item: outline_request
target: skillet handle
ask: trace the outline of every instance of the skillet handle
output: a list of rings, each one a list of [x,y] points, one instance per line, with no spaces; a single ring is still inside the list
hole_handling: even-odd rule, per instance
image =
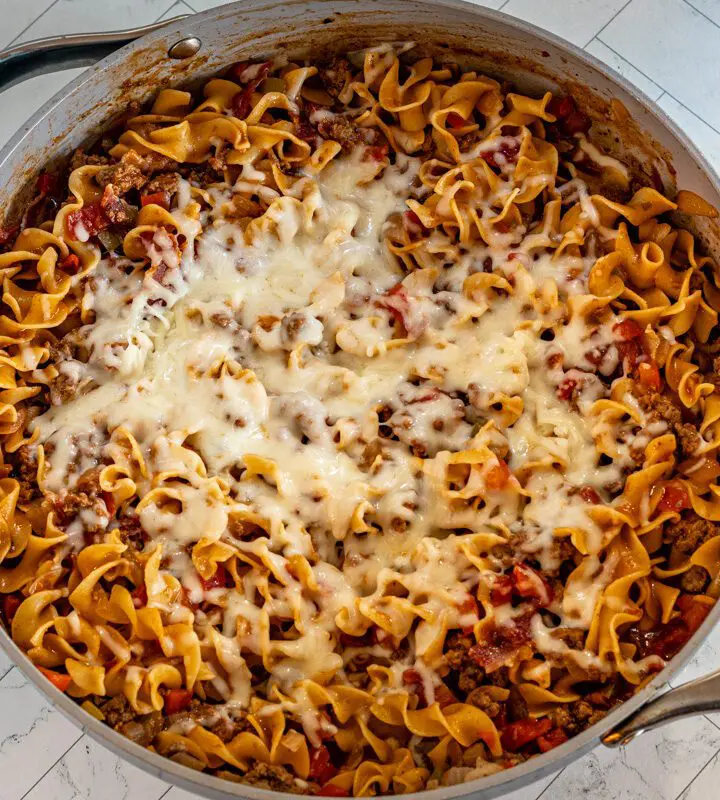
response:
[[[171,23],[185,18],[189,15],[180,15],[161,22],[133,29],[85,34],[71,34],[38,39],[16,45],[0,51],[0,92],[34,76],[67,69],[90,66],[126,44]],[[195,54],[200,48],[200,41],[194,38],[194,48],[188,45],[193,39],[184,39],[172,46],[167,54],[172,58],[185,58]]]
[[[683,717],[706,712],[720,710],[720,670],[671,690],[645,705],[603,737],[601,741],[608,747],[617,747],[627,744],[638,735]]]

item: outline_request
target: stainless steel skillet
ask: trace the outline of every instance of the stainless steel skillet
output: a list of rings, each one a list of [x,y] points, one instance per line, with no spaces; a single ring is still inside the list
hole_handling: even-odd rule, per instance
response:
[[[41,108],[0,152],[0,223],[25,201],[40,169],[69,155],[71,151],[109,125],[132,100],[144,100],[164,86],[200,82],[233,61],[284,54],[289,58],[353,50],[382,41],[414,40],[419,53],[450,56],[491,75],[509,79],[522,91],[536,93],[548,88],[570,91],[595,120],[594,133],[608,150],[672,193],[676,183],[720,206],[720,180],[697,149],[651,100],[588,54],[532,26],[459,0],[292,0],[280,4],[247,0],[190,17],[143,29],[30,42],[0,53],[0,90],[33,75],[58,69],[96,64]],[[642,690],[594,726],[563,745],[516,768],[472,782],[422,793],[423,800],[437,800],[472,795],[490,798],[523,786],[570,763],[600,742],[613,747],[646,730],[685,715],[720,709],[720,672],[665,693],[668,681],[690,658],[720,618],[720,603],[678,656]],[[43,678],[1,628],[0,645],[22,672],[72,720],[115,753],[161,778],[211,798],[248,797],[260,800],[282,800],[286,795],[197,773],[134,744],[90,716]],[[719,223],[702,219],[693,229],[711,252],[720,242]]]

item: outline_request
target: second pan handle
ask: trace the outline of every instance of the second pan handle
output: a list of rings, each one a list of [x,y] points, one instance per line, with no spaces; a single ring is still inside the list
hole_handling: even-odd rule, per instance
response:
[[[720,710],[720,671],[718,671],[669,691],[643,706],[602,738],[602,742],[608,747],[617,747],[628,743],[638,735],[683,717],[701,713]]]
[[[66,69],[90,66],[126,44],[171,23],[185,18],[189,15],[181,15],[143,27],[124,30],[86,34],[70,34],[34,40],[16,45],[0,51],[0,92],[32,77]],[[183,59],[196,55],[202,43],[193,36],[171,45],[167,54],[171,58]]]

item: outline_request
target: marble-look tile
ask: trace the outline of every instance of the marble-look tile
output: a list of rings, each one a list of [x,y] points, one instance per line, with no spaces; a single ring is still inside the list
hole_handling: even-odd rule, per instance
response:
[[[74,69],[35,77],[15,86],[0,94],[0,106],[2,110],[0,117],[0,148],[22,126],[37,109],[78,75],[82,73],[83,69]]]
[[[600,33],[599,38],[681,102],[716,128],[720,128],[720,28],[681,0],[634,0]]]
[[[54,709],[48,700],[29,683],[17,669],[12,669],[0,682],[0,796],[5,800],[17,800],[25,795],[45,773],[81,736],[81,732],[58,711]]]
[[[168,790],[168,784],[120,759],[85,735],[54,765],[22,800],[95,800],[99,790],[102,786],[102,800],[159,800]]]
[[[612,50],[597,38],[591,41],[585,48],[585,50],[612,68],[652,99],[657,100],[663,93],[663,89],[643,74],[631,64]]]
[[[23,0],[23,2],[9,2],[5,1],[2,5],[2,23],[0,27],[0,50],[12,42],[39,16],[47,9],[52,0]]]
[[[173,0],[113,0],[111,4],[104,0],[58,0],[23,33],[17,41],[26,41],[37,38],[72,32],[88,32],[137,27],[153,23],[173,5]]]
[[[677,800],[710,800],[718,796],[718,787],[720,784],[720,752],[714,756],[700,773],[695,778],[687,788],[683,792]]]
[[[686,107],[668,94],[663,94],[658,102],[660,106],[693,141],[720,174],[720,133],[702,120]],[[714,663],[720,667],[720,658]],[[718,652],[720,652],[720,640],[717,646]]]
[[[720,25],[720,4],[719,0],[685,0],[685,2],[714,22],[715,24]]]
[[[501,9],[506,13],[519,17],[550,31],[581,46],[585,46],[613,17],[623,6],[626,0],[542,0],[511,0]]]
[[[626,747],[616,750],[600,746],[565,769],[542,797],[546,800],[575,800],[595,798],[606,800],[674,800],[720,747],[720,730],[703,716],[684,719],[642,735]]]
[[[556,772],[527,786],[502,795],[502,800],[536,800],[542,795],[562,772]],[[546,792],[545,796],[547,799],[548,795]]]

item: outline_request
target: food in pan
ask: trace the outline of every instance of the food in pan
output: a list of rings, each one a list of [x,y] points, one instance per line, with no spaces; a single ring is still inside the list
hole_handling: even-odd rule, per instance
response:
[[[196,94],[165,88],[146,111],[134,107],[107,137],[73,156],[67,176],[44,174],[19,226],[2,228],[2,451],[0,565],[3,618],[15,641],[51,682],[123,735],[176,761],[226,778],[289,791],[335,796],[402,793],[492,774],[566,742],[648,681],[700,626],[719,594],[720,410],[717,322],[720,299],[716,268],[672,212],[713,216],[716,210],[689,191],[670,198],[600,149],[588,118],[569,96],[528,97],[453,63],[412,57],[412,49],[382,46],[330,62],[236,64]]]

